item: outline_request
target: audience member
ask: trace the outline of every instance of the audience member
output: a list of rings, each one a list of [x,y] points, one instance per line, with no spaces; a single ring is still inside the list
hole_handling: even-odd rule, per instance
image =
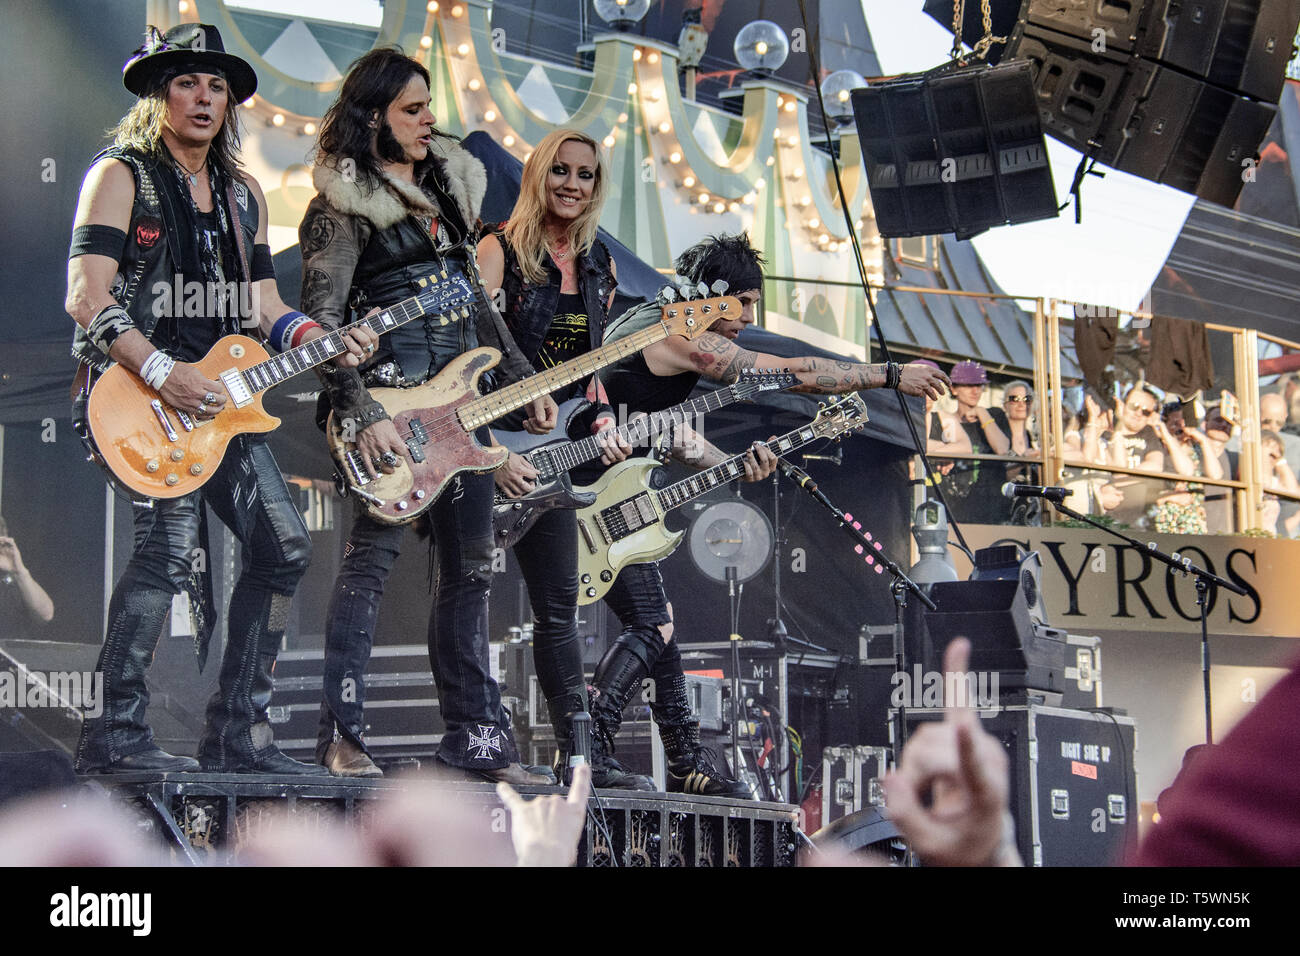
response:
[[[1218,460],[1223,478],[1234,480],[1239,478],[1238,453],[1226,448],[1235,428],[1235,422],[1224,414],[1221,400],[1207,403],[1203,430],[1208,440],[1206,454]],[[1208,532],[1212,534],[1229,533],[1235,529],[1234,508],[1234,494],[1231,489],[1210,487],[1206,492],[1204,506],[1206,514]]]
[[[1007,754],[998,740],[980,728],[974,708],[949,706],[941,722],[924,722],[908,739],[897,768],[883,779],[890,819],[904,834],[913,852],[927,865],[950,866],[1021,866],[1009,809],[1010,785]],[[970,641],[958,637],[945,648],[943,668],[945,673],[965,673],[969,664]]]
[[[958,403],[957,417],[969,440],[973,454],[1004,455],[1010,451],[1009,426],[1003,409],[983,407],[980,403],[988,382],[986,371],[979,363],[968,360],[953,365],[952,391]],[[1009,513],[1009,504],[1001,494],[1001,486],[1005,480],[1005,467],[1002,463],[979,460],[958,461],[945,483],[945,494],[952,514],[960,522],[995,524],[1005,521]]]
[[[1116,409],[1113,429],[1101,435],[1101,440],[1105,442],[1107,463],[1112,467],[1159,472],[1165,469],[1165,448],[1156,429],[1151,423],[1157,420],[1161,402],[1156,392],[1147,385],[1133,385]],[[1117,475],[1113,481],[1123,493],[1123,502],[1110,513],[1119,523],[1132,526],[1144,525],[1148,508],[1163,489],[1163,482],[1129,475]]]
[[[1210,445],[1210,441],[1204,433],[1186,423],[1187,406],[1177,401],[1167,404],[1156,429],[1167,449],[1176,472],[1189,477],[1222,478],[1222,465]],[[1206,534],[1208,529],[1204,505],[1204,485],[1192,482],[1177,482],[1161,495],[1150,513],[1154,531],[1165,533]]]
[[[4,518],[0,515],[0,638],[26,638],[36,629],[52,620],[54,613],[54,605],[47,592],[34,578],[26,566],[16,541],[10,536]]]

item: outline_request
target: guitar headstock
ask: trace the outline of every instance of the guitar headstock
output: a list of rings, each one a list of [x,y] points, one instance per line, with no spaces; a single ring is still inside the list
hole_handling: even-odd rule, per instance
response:
[[[473,315],[474,286],[458,267],[435,272],[416,281],[420,291],[413,297],[419,304],[425,314],[441,317],[443,325]]]
[[[787,370],[757,369],[751,368],[741,371],[738,381],[729,386],[737,401],[745,401],[760,393],[787,389],[799,384],[798,376]]]
[[[718,318],[739,317],[743,311],[743,304],[735,296],[717,296],[709,298],[671,302],[661,307],[661,321],[667,327],[668,335],[681,335],[690,341],[708,330]]]
[[[854,392],[833,399],[821,405],[815,420],[808,426],[817,438],[837,439],[864,426],[869,420],[864,400]]]

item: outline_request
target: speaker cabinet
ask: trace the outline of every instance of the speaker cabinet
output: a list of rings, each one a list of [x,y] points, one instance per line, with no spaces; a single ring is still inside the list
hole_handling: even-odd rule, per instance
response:
[[[878,226],[883,237],[900,237],[952,233],[966,239],[994,226],[1055,217],[1058,209],[1028,63],[1020,62],[989,68],[981,66],[876,83],[851,94]]]

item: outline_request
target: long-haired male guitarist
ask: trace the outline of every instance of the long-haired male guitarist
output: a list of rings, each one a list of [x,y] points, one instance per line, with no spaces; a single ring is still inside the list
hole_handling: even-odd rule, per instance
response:
[[[354,308],[386,308],[418,291],[417,280],[445,267],[466,274],[477,292],[471,318],[443,324],[430,317],[384,333],[376,354],[359,369],[322,375],[334,416],[355,426],[356,446],[367,469],[388,474],[409,451],[384,406],[370,388],[423,385],[471,348],[492,345],[502,352],[501,378],[508,382],[528,377],[533,371],[479,285],[470,247],[487,183],[483,164],[434,126],[427,69],[395,48],[376,48],[353,63],[321,125],[313,181],[318,189],[299,228],[304,261],[302,305],[312,307],[327,325],[341,326]],[[435,597],[428,632],[430,662],[446,727],[435,760],[474,775],[516,784],[548,784],[552,778],[523,769],[497,685],[490,674],[487,613],[494,545],[492,534],[493,476],[483,472],[457,475],[428,511],[433,540]],[[364,746],[365,674],[385,586],[406,534],[406,525],[381,524],[359,509],[352,527],[327,614],[324,688],[317,758],[339,776],[379,775]],[[529,417],[542,433],[556,424],[556,404],[546,395],[533,401]]]
[[[77,323],[72,354],[81,362],[74,419],[83,436],[86,399],[96,377],[115,362],[141,376],[171,408],[201,423],[219,416],[227,399],[222,385],[205,377],[194,364],[224,335],[259,326],[279,349],[312,340],[326,332],[279,299],[267,237],[267,205],[260,186],[240,170],[236,106],[254,93],[257,80],[248,62],[225,52],[219,32],[210,25],[186,24],[161,34],[154,28],[124,68],[123,85],[140,98],[113,131],[114,145],[97,156],[80,192],[69,256],[66,310]],[[104,714],[83,726],[76,763],[81,772],[192,771],[316,774],[325,769],[291,760],[275,746],[268,716],[272,669],[283,635],[293,593],[311,558],[310,538],[277,465],[262,438],[241,436],[232,441],[222,463],[200,490],[178,498],[134,501],[134,554],[111,597],[106,635],[97,666],[104,678]],[[228,637],[217,690],[208,705],[198,760],[166,753],[156,745],[144,715],[149,699],[144,676],[174,595],[188,588],[202,606],[209,591],[191,581],[196,549],[203,545],[203,505],[207,504],[243,545],[244,569],[234,587],[227,618]],[[373,334],[362,329],[346,337],[349,352],[337,362],[354,365],[376,344]]]
[[[709,237],[681,253],[675,269],[692,284],[726,281],[728,294],[738,297],[745,306],[740,316],[717,319],[712,329],[692,341],[673,338],[656,343],[603,371],[610,405],[633,412],[656,412],[685,400],[701,376],[730,385],[745,368],[791,370],[802,382],[794,390],[828,395],[878,387],[896,388],[908,394],[940,397],[949,381],[937,368],[922,364],[865,365],[811,357],[785,358],[743,349],[735,341],[742,329],[755,322],[754,309],[761,295],[763,260],[744,234]],[[647,677],[654,681],[651,709],[664,743],[669,789],[711,795],[747,795],[747,788],[726,776],[711,752],[699,744],[699,728],[688,701],[680,653],[673,639],[673,617],[656,563],[625,566],[604,600],[621,620],[623,630],[596,667],[592,708],[594,729],[612,750],[625,703]],[[728,457],[698,436],[687,434],[673,444],[673,457],[692,467],[709,468]],[[653,303],[626,313],[605,330],[607,343],[633,333],[660,312]],[[765,459],[757,471],[747,464],[744,480],[758,480],[773,471],[776,459]]]

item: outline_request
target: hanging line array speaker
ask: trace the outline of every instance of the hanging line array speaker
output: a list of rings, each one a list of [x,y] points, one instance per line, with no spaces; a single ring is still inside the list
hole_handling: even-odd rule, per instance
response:
[[[992,227],[1056,217],[1058,207],[1035,95],[1030,64],[1015,61],[991,68],[981,65],[879,81],[852,92],[852,102],[877,223],[881,236],[904,237],[953,233],[966,240]]]
[[[991,47],[989,62],[1028,61],[1033,67],[1036,100],[1045,132],[1104,164],[1230,207],[1251,177],[1259,146],[1274,121],[1300,19],[1299,0],[994,0],[990,7],[993,34],[1008,37],[1008,43]],[[980,5],[967,0],[962,36],[970,41],[983,35]],[[928,0],[924,11],[951,29],[953,3]]]

